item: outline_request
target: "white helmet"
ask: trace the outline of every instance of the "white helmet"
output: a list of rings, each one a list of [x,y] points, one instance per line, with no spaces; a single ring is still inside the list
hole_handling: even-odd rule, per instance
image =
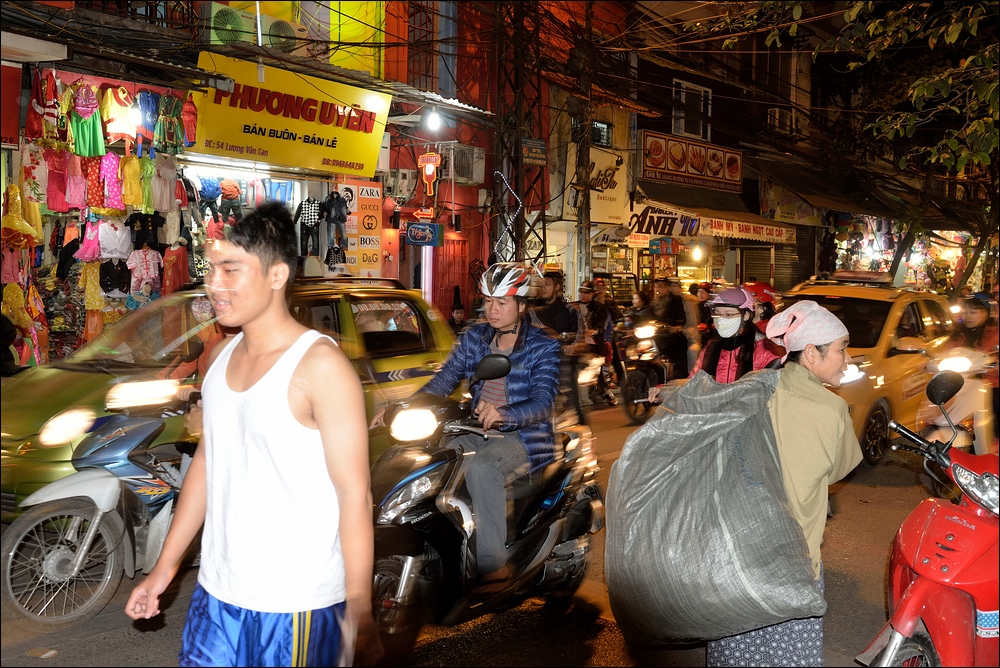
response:
[[[519,264],[513,263],[500,263],[490,266],[481,278],[480,289],[483,295],[491,297],[527,296],[531,287],[529,271]]]

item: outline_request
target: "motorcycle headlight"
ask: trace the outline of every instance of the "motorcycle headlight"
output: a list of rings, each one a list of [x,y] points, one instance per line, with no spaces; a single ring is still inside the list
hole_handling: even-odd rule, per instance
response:
[[[93,410],[86,408],[71,408],[60,413],[48,420],[42,428],[39,434],[39,444],[44,447],[54,447],[63,445],[84,434],[93,426],[97,415]]]
[[[969,371],[972,366],[972,362],[967,356],[960,356],[941,359],[937,365],[937,371],[953,371],[961,374]]]
[[[635,328],[634,333],[635,337],[639,339],[646,339],[650,338],[654,336],[656,331],[656,327],[651,325],[646,325]]]
[[[955,463],[952,467],[952,473],[956,482],[963,492],[984,508],[996,516],[1000,514],[1000,507],[998,507],[998,492],[1000,492],[1000,481],[997,476],[989,472],[977,474]]]
[[[377,519],[378,524],[391,524],[396,517],[424,499],[436,493],[441,484],[445,468],[442,464],[436,464],[436,468],[426,471],[422,474],[410,480],[404,480],[389,494]]]
[[[849,364],[842,377],[841,381],[841,385],[847,384],[858,380],[865,377],[865,373],[860,371],[858,365],[853,364]]]
[[[107,410],[116,410],[144,406],[153,406],[169,403],[175,396],[180,383],[176,380],[155,380],[153,381],[125,382],[116,384],[109,392],[106,399]]]
[[[395,440],[406,442],[424,440],[433,435],[438,427],[438,420],[431,411],[426,409],[406,409],[398,412],[394,417],[390,426],[390,434]]]
[[[640,354],[648,351],[653,348],[653,341],[648,339],[637,342],[635,347],[635,351]]]

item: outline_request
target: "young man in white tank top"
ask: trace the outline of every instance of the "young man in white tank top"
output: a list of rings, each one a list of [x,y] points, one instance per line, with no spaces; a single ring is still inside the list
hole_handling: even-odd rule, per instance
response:
[[[125,610],[132,619],[151,618],[159,613],[159,598],[176,573],[189,545],[203,525],[201,568],[186,620],[179,665],[351,665],[356,648],[359,661],[372,661],[382,652],[370,608],[374,546],[366,416],[362,390],[353,366],[332,340],[298,323],[288,310],[286,295],[294,276],[297,248],[292,215],[279,203],[266,203],[233,227],[225,240],[212,241],[206,249],[210,267],[205,282],[219,325],[242,328],[241,334],[215,347],[203,385],[204,434],[187,474],[162,554],[148,577],[133,590]]]

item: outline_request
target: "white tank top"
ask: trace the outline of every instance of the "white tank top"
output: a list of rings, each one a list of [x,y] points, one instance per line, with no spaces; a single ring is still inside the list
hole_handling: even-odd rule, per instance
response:
[[[204,428],[207,468],[207,510],[202,539],[202,557],[198,581],[209,593],[224,602],[259,612],[300,612],[327,607],[345,600],[345,575],[339,535],[339,506],[335,488],[330,479],[319,430],[303,426],[293,415],[287,399],[291,377],[306,352],[319,338],[330,338],[309,329],[275,363],[250,389],[240,393],[228,388],[227,368],[233,350],[243,338],[242,332],[225,348],[206,374],[203,384]]]

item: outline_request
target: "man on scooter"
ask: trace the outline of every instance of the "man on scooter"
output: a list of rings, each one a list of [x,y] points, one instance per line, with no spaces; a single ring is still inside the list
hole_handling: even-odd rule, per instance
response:
[[[505,378],[476,382],[470,389],[474,414],[486,429],[499,429],[504,435],[486,440],[472,433],[455,440],[466,450],[476,453],[467,476],[476,522],[477,565],[481,577],[480,594],[501,591],[514,574],[510,568],[505,544],[510,503],[506,487],[515,477],[529,474],[552,462],[555,457],[554,435],[550,420],[558,390],[560,351],[559,342],[526,322],[525,310],[529,287],[529,273],[524,267],[513,264],[495,264],[484,273],[481,283],[486,321],[468,326],[442,368],[420,391],[443,397],[450,395],[462,381],[471,377],[481,359],[492,352],[507,355],[511,361],[511,372]]]

